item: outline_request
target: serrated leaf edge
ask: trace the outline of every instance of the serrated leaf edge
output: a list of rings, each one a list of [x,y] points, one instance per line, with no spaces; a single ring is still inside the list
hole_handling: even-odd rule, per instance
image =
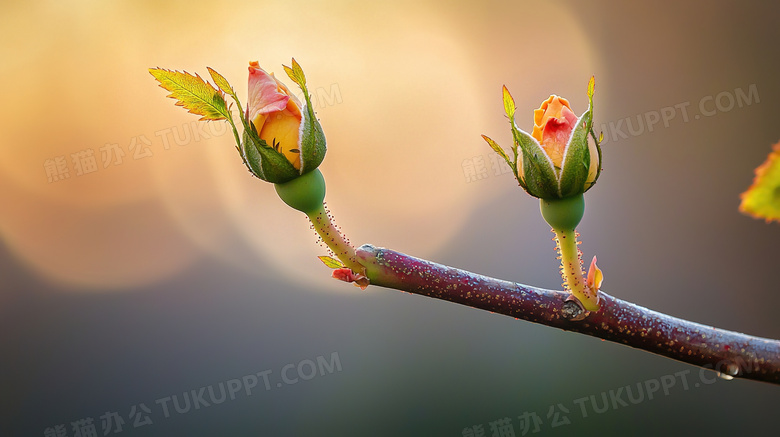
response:
[[[197,74],[192,74],[186,71],[171,70],[157,67],[148,69],[150,73],[155,79],[160,87],[171,93],[167,97],[177,100],[175,105],[187,109],[189,113],[202,116],[198,121],[216,121],[230,118],[228,109],[222,92]],[[160,78],[154,72],[167,73],[161,76],[167,80],[177,85],[181,90],[186,92],[204,104],[210,107],[218,114],[223,116],[219,118],[214,118],[208,115],[194,110],[186,105],[191,105],[191,103],[186,102],[175,96],[176,91],[168,89]],[[212,99],[216,97],[220,99],[222,103],[222,107],[216,106],[213,101],[206,100],[204,97],[192,92],[191,90],[184,86],[175,79],[175,75],[185,75],[197,80],[213,92],[211,96]]]

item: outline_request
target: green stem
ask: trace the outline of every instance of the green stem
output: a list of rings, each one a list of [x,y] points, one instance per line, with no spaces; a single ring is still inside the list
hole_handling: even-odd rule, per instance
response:
[[[587,286],[582,267],[581,255],[578,248],[576,229],[557,229],[553,228],[561,258],[561,274],[566,288],[570,292],[577,298],[586,310],[591,311],[597,311],[599,308],[597,294]]]
[[[232,116],[229,112],[227,120],[230,124],[231,125],[234,136],[236,143],[236,148],[244,163],[246,166],[246,160],[244,157],[243,153],[241,151],[241,141],[234,122]]]
[[[354,248],[333,223],[330,216],[324,206],[320,206],[306,213],[314,227],[316,231],[325,243],[344,264],[354,272],[364,274],[366,268],[358,262]]]

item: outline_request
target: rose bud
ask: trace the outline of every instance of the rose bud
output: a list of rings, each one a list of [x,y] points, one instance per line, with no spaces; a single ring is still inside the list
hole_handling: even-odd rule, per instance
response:
[[[592,187],[600,173],[601,155],[599,143],[592,131],[592,114],[594,81],[592,77],[588,87],[589,108],[579,117],[575,115],[566,99],[553,95],[542,103],[541,107],[534,111],[534,124],[533,133],[529,134],[518,127],[515,121],[515,103],[506,87],[503,88],[505,110],[510,120],[514,140],[512,148],[514,159],[510,159],[500,146],[488,137],[482,136],[494,150],[504,158],[513,171],[520,185],[532,196],[547,200],[561,199],[580,195]],[[593,135],[594,142],[589,142],[588,134]]]
[[[305,76],[297,63],[293,59],[293,68],[284,67],[288,74],[302,89],[304,97],[303,105],[283,83],[262,69],[257,62],[249,62],[248,98],[244,136],[240,149],[245,162],[253,174],[263,180],[277,184],[283,184],[315,170],[323,160],[326,149],[326,143],[323,131],[313,111],[310,97],[306,88]]]
[[[507,162],[521,187],[532,196],[540,198],[540,208],[543,218],[553,229],[558,250],[560,255],[563,284],[585,311],[597,311],[599,307],[599,290],[603,277],[594,257],[586,278],[582,270],[581,253],[578,248],[576,227],[583,217],[585,206],[583,193],[594,185],[599,176],[601,168],[601,149],[592,127],[592,118],[594,78],[590,79],[587,91],[590,106],[580,117],[576,116],[567,100],[555,95],[550,96],[534,113],[534,127],[531,135],[520,129],[515,122],[515,103],[507,88],[503,87],[503,100],[505,111],[510,120],[513,137],[512,160],[495,141],[483,135],[491,148]],[[593,142],[589,141],[588,135],[593,136]]]

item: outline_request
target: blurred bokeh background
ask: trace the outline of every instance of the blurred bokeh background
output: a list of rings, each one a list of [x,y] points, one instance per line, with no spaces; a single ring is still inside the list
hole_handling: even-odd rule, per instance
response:
[[[538,202],[523,193],[480,137],[484,132],[506,146],[512,141],[501,103],[501,84],[506,84],[516,99],[521,127],[532,128],[532,112],[551,92],[567,97],[578,114],[585,109],[587,80],[596,76],[595,122],[606,135],[602,180],[587,196],[587,211],[580,229],[586,259],[597,253],[608,293],[679,317],[765,337],[780,338],[778,272],[780,228],[739,214],[739,198],[780,133],[779,4],[771,2],[392,1],[75,2],[4,1],[0,11],[0,75],[4,88],[0,120],[0,429],[2,436],[78,435],[92,419],[98,435],[418,436],[521,435],[525,413],[540,417],[526,432],[547,435],[753,434],[776,428],[779,387],[748,381],[712,381],[696,368],[625,347],[431,299],[374,287],[363,291],[333,280],[315,256],[325,254],[304,216],[281,204],[270,185],[252,178],[240,162],[225,124],[203,122],[173,105],[146,70],[153,66],[206,74],[206,65],[224,74],[244,98],[248,60],[280,75],[293,55],[304,68],[330,145],[322,170],[328,182],[327,205],[354,244],[371,243],[500,278],[547,288],[561,287],[550,233],[538,213]],[[609,392],[678,373],[676,386],[623,407],[618,403],[597,414]],[[207,395],[234,380],[244,381],[234,397],[215,405]],[[270,376],[248,395],[244,391],[258,372]],[[193,399],[204,386],[208,406]]]

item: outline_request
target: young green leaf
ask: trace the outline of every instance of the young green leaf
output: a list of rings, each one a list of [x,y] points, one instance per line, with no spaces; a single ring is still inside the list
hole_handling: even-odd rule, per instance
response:
[[[499,145],[493,140],[485,135],[482,135],[482,138],[488,143],[491,148],[505,160],[509,163],[511,162],[505,152],[500,145]]]
[[[587,91],[587,95],[591,100],[594,94],[595,84],[595,76],[592,76],[590,80],[589,81]]]
[[[172,93],[167,96],[177,100],[176,105],[184,107],[191,113],[203,116],[200,120],[221,120],[229,118],[229,113],[222,92],[217,89],[197,75],[194,76],[188,73],[155,68],[150,68],[149,72],[159,82],[161,87]]]
[[[769,222],[773,220],[780,222],[780,141],[773,146],[773,150],[769,155],[766,161],[755,170],[755,178],[753,183],[748,190],[741,195],[742,200],[739,208],[741,212],[748,214],[756,218],[762,218]]]
[[[288,76],[297,84],[305,91],[306,83],[306,79],[303,70],[294,58],[292,58],[292,67],[284,66],[283,67]]]
[[[235,99],[236,97],[235,93],[232,87],[226,79],[221,74],[209,67],[206,67],[210,75],[220,90],[231,96]]]
[[[333,269],[344,268],[345,266],[342,262],[329,256],[318,256],[319,259],[329,268]]]
[[[507,115],[510,119],[513,119],[516,110],[515,103],[513,99],[506,86],[503,86],[503,102],[505,111]]]

